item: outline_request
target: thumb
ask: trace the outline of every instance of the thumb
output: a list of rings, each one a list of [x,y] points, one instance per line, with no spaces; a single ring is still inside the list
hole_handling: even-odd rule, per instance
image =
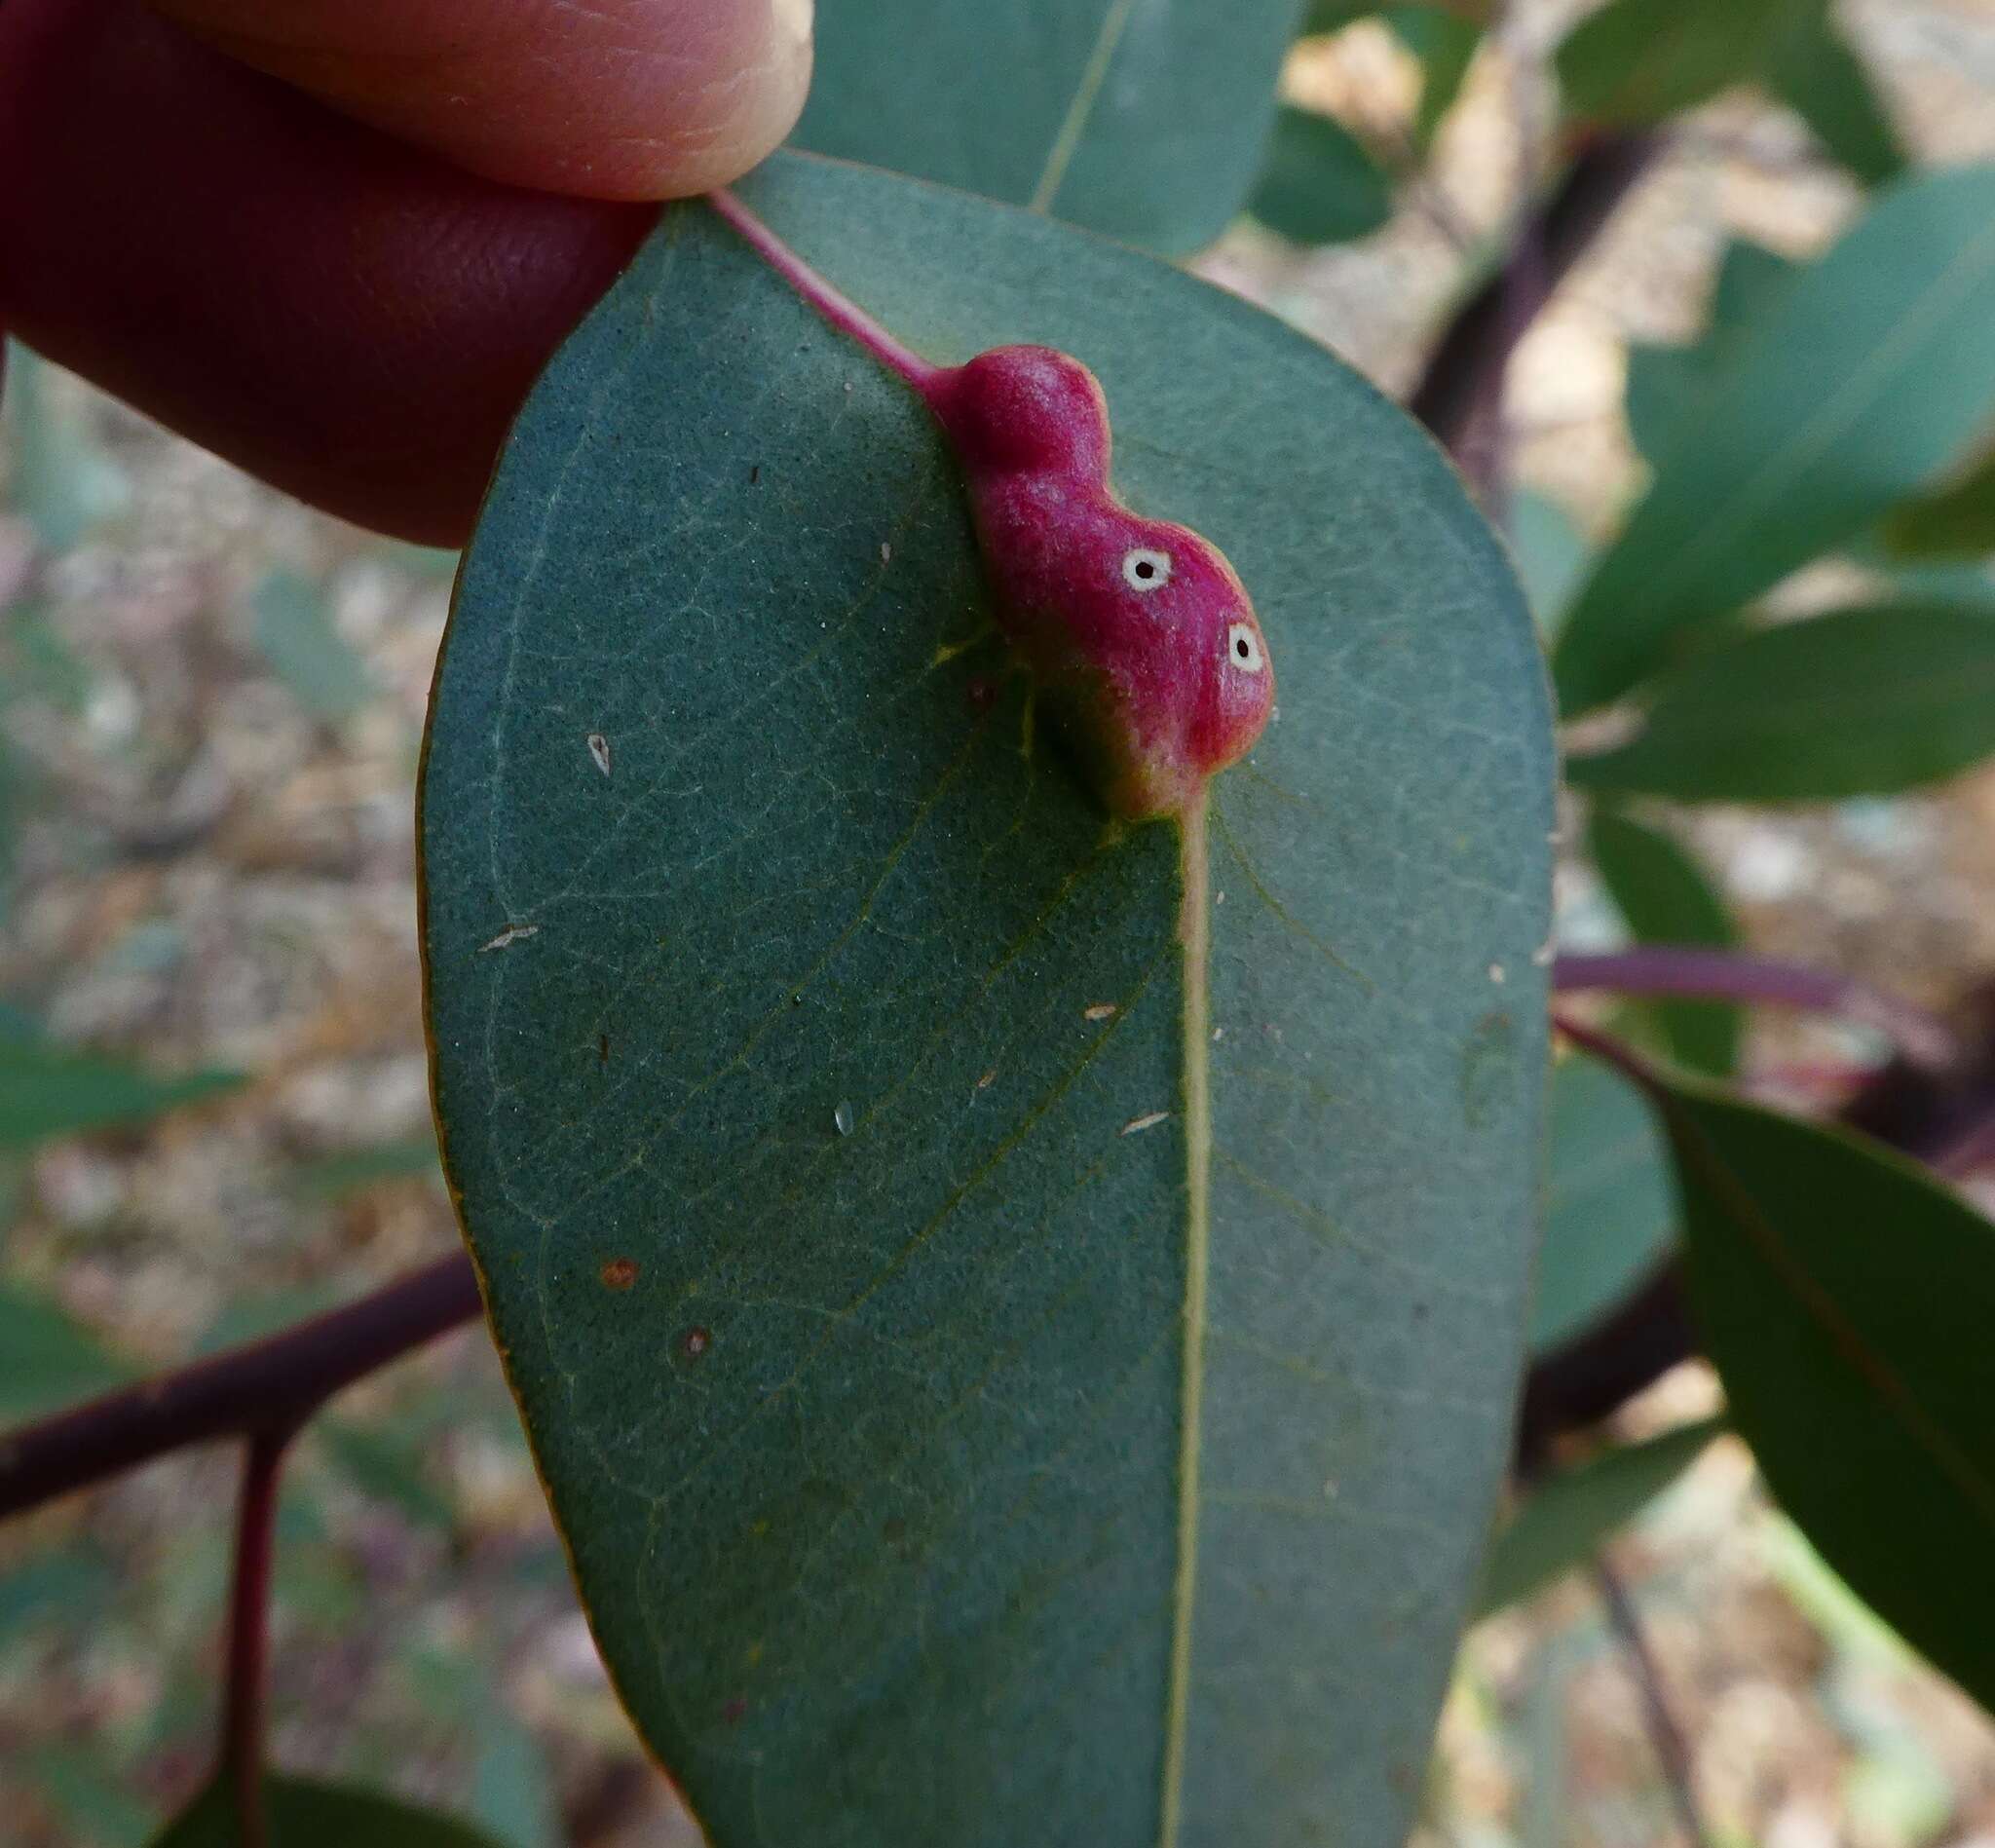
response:
[[[346,114],[487,177],[542,190],[611,200],[651,200],[691,195],[726,183],[754,166],[785,137],[802,108],[810,76],[812,0],[156,0],[157,9],[227,54],[310,93]]]

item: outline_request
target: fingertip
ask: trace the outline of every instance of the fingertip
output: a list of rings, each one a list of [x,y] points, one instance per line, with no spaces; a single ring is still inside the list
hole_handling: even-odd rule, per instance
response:
[[[446,157],[464,169],[508,184],[605,200],[650,201],[694,195],[737,178],[779,145],[800,116],[812,71],[812,0],[156,0],[162,10],[235,57],[306,90],[350,116]]]

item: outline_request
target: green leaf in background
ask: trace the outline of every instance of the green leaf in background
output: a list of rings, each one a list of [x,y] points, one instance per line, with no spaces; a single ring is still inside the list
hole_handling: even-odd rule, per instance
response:
[[[1589,1562],[1619,1528],[1675,1481],[1727,1426],[1724,1418],[1715,1417],[1689,1424],[1652,1439],[1612,1450],[1535,1484],[1493,1539],[1477,1603],[1476,1616],[1485,1617],[1532,1594],[1569,1570]]]
[[[1375,0],[1307,0],[1299,29],[1301,36],[1319,36],[1331,34],[1378,11]]]
[[[51,1299],[15,1287],[0,1285],[0,1419],[14,1420],[32,1416],[105,1389],[127,1378],[129,1371],[109,1356],[94,1337]]]
[[[1723,361],[1760,316],[1771,313],[1780,289],[1800,272],[1800,265],[1759,245],[1736,239],[1725,247],[1715,276],[1708,326],[1700,339],[1687,346],[1635,344],[1628,354],[1626,415],[1636,446],[1652,466],[1662,462],[1679,432],[1693,424],[1699,402]]]
[[[1605,889],[1637,942],[1721,948],[1735,946],[1738,933],[1723,902],[1692,856],[1672,837],[1625,815],[1602,810],[1596,812],[1589,827],[1588,849]],[[1716,1077],[1731,1075],[1737,1064],[1742,1022],[1739,1008],[1726,1003],[1666,1000],[1640,1003],[1641,1012],[1657,1024],[1675,1063]]]
[[[1588,1330],[1627,1297],[1660,1263],[1674,1238],[1676,1211],[1667,1147],[1646,1098],[1629,1080],[1596,1060],[1575,1054],[1556,1066],[1550,1091],[1550,1150],[1544,1235],[1539,1259],[1530,1336],[1531,1350],[1543,1353]]]
[[[1958,480],[1931,495],[1909,502],[1892,511],[1882,523],[1879,536],[1886,556],[1906,559],[1979,559],[1995,553],[1995,450],[1988,451]]]
[[[1319,113],[1283,104],[1278,113],[1265,164],[1248,207],[1257,219],[1296,245],[1313,245],[1360,239],[1384,225],[1391,216],[1390,183],[1360,141],[1336,121]]]
[[[1809,802],[1896,793],[1957,774],[1995,751],[1995,607],[1906,603],[1852,609],[1763,628],[1699,653],[1660,681],[1640,732],[1619,748],[1567,761],[1567,781],[1579,788],[1664,796],[1681,801]]]
[[[1073,0],[1050,8],[1040,0],[823,0],[816,13],[814,69],[809,97],[794,140],[801,147],[915,175],[1042,211],[1148,246],[1178,253],[1212,241],[1240,210],[1252,187],[1273,111],[1277,78],[1297,23],[1298,0],[1232,0],[1224,7],[1157,5],[1141,0]]]
[[[28,522],[41,544],[52,551],[64,551],[81,542],[96,525],[122,511],[130,500],[130,486],[124,471],[106,454],[84,418],[50,396],[48,364],[28,349],[9,341],[4,351],[5,422],[0,431],[7,436],[9,499]]]
[[[285,1774],[272,1774],[264,1780],[270,1848],[497,1848],[493,1838],[462,1821],[375,1791]],[[222,1782],[208,1785],[183,1813],[155,1838],[151,1848],[239,1848],[243,1838],[237,1824],[233,1791]]]
[[[1814,0],[1791,9],[1785,25],[1768,49],[1764,75],[1767,88],[1801,116],[1828,153],[1866,185],[1879,185],[1897,178],[1906,166],[1907,156],[1894,125],[1863,62],[1836,24],[1828,0]]]
[[[441,1179],[434,1134],[426,1135],[349,1150],[301,1164],[293,1171],[292,1180],[299,1192],[313,1198],[331,1200],[342,1198],[382,1183],[423,1178]]]
[[[396,1507],[406,1518],[419,1527],[449,1527],[455,1524],[456,1514],[449,1500],[431,1479],[422,1442],[411,1435],[327,1415],[315,1420],[311,1430],[335,1465],[361,1492]]]
[[[1572,595],[1584,576],[1590,554],[1587,539],[1572,515],[1554,497],[1525,488],[1513,496],[1510,509],[1509,535],[1513,557],[1541,636],[1555,638]]]
[[[1554,661],[1564,710],[1580,713],[1620,696],[1663,663],[1683,630],[1728,617],[1800,565],[1861,533],[1962,451],[1995,406],[1995,165],[1924,173],[1881,193],[1865,217],[1823,259],[1782,288],[1774,307],[1724,358],[1658,467],[1654,485],[1591,578],[1563,631]]]
[[[59,1839],[78,1848],[141,1848],[151,1831],[152,1815],[112,1772],[105,1754],[61,1744],[39,1751],[23,1764],[10,1764],[10,1774],[30,1788],[66,1827]],[[10,1813],[19,1791],[10,1791]]]
[[[498,1696],[489,1668],[483,1683],[487,1697],[478,1702],[474,1719],[476,1749],[468,1806],[471,1818],[504,1848],[563,1848],[568,1839],[560,1813],[552,1767],[539,1739],[511,1714]]]
[[[1440,124],[1456,99],[1482,41],[1484,26],[1463,14],[1439,5],[1395,6],[1383,15],[1386,23],[1422,66],[1423,80],[1413,130],[1415,145],[1423,149],[1430,146]]]
[[[31,1037],[0,1034],[0,1150],[23,1147],[56,1136],[143,1121],[185,1104],[208,1099],[240,1088],[246,1080],[243,1074],[218,1070],[198,1071],[175,1077],[157,1076],[123,1061],[80,1053]]]
[[[353,716],[376,692],[365,664],[335,627],[322,586],[293,571],[279,569],[269,574],[254,592],[255,641],[266,661],[307,711],[321,721],[336,722]]]
[[[1995,1422],[1989,1418],[1989,1331],[1995,1327],[1995,1226],[1910,1162],[1848,1132],[1781,1116],[1695,1082],[1650,1081],[1674,1143],[1683,1198],[1686,1270],[1694,1312],[1725,1389],[1731,1419],[1784,1508],[1856,1593],[1984,1706],[1995,1705],[1995,1577],[1984,1568],[1995,1548]]]
[[[1730,86],[1756,78],[1788,12],[1808,0],[1612,0],[1585,19],[1561,45],[1556,60],[1565,112],[1573,120],[1595,127],[1653,125],[1705,101]]]
[[[118,1592],[118,1576],[110,1562],[90,1542],[72,1542],[60,1551],[44,1553],[0,1573],[0,1646],[17,1648],[21,1638],[45,1626],[61,1626],[72,1636],[82,1634],[93,1621],[100,1621]]]
[[[990,630],[958,471],[916,400],[696,206],[677,209],[554,362],[520,418],[468,558],[443,654],[424,780],[425,951],[445,1156],[538,1457],[621,1695],[721,1848],[746,1843],[1154,1844],[1175,1815],[1183,1847],[1403,1838],[1508,1443],[1541,1149],[1551,762],[1535,638],[1501,553],[1429,439],[1322,348],[1181,272],[1041,218],[893,177],[789,157],[761,170],[744,194],[810,261],[938,361],[1025,338],[1083,355],[1105,382],[1124,493],[1214,536],[1253,587],[1281,677],[1281,719],[1212,794],[1210,1016],[1202,1022],[1178,941],[1185,877],[1175,826],[1110,827],[1057,755],[1022,750],[1022,691]]]

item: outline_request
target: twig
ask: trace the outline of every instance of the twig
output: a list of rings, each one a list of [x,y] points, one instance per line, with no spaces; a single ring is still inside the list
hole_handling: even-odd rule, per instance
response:
[[[1560,955],[1552,966],[1552,988],[1559,993],[1597,991],[1779,1005],[1838,1014],[1889,1033],[1909,1059],[1924,1065],[1945,1067],[1958,1055],[1954,1036],[1941,1021],[1895,996],[1841,974],[1776,959],[1728,950],[1654,944],[1620,953]]]
[[[1459,308],[1435,349],[1408,407],[1450,452],[1460,455],[1464,439],[1497,396],[1511,354],[1539,313],[1656,156],[1661,141],[1648,133],[1599,134],[1583,147],[1548,199],[1532,212],[1514,243],[1514,254]]]
[[[1682,1733],[1671,1710],[1656,1662],[1634,1605],[1617,1573],[1603,1555],[1596,1558],[1593,1570],[1598,1592],[1633,1666],[1641,1696],[1651,1746],[1662,1769],[1684,1832],[1694,1848],[1708,1848],[1711,1840],[1696,1799],[1692,1760]]]
[[[291,1429],[261,1432],[247,1439],[242,1486],[231,1603],[225,1704],[216,1775],[229,1781],[234,1796],[239,1839],[244,1848],[268,1848],[268,1824],[264,1797],[265,1721],[269,1612],[279,1478]]]
[[[459,1252],[405,1275],[369,1296],[267,1338],[106,1395],[0,1438],[0,1519],[146,1462],[171,1450],[233,1435],[288,1434],[323,1401],[350,1383],[480,1313],[479,1294],[470,1259]]]

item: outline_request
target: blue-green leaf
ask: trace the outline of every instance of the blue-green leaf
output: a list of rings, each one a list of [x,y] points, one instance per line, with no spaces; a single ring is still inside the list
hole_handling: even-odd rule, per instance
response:
[[[1590,1561],[1614,1534],[1682,1474],[1726,1427],[1723,1418],[1711,1418],[1680,1427],[1656,1438],[1611,1450],[1530,1487],[1517,1511],[1498,1531],[1492,1543],[1477,1603],[1477,1616],[1487,1616],[1534,1593],[1567,1571]]]
[[[1601,882],[1637,942],[1723,948],[1734,946],[1738,934],[1723,901],[1696,862],[1673,837],[1623,814],[1603,810],[1596,813],[1589,828],[1588,849]],[[1658,1025],[1674,1061],[1694,1071],[1719,1076],[1730,1075],[1737,1063],[1741,1024],[1739,1008],[1722,1002],[1665,1000],[1643,1003],[1643,1012]]]
[[[1320,113],[1283,105],[1278,114],[1265,164],[1249,206],[1254,217],[1290,241],[1306,246],[1362,238],[1383,225],[1391,215],[1390,186],[1383,172],[1356,137],[1338,123]]]
[[[1640,1092],[1611,1069],[1581,1055],[1561,1061],[1551,1085],[1550,1150],[1545,1231],[1540,1255],[1530,1337],[1533,1351],[1544,1352],[1585,1332],[1624,1300],[1661,1262],[1673,1240],[1676,1212],[1668,1150],[1652,1111]]]
[[[1723,358],[1658,464],[1655,484],[1594,572],[1562,635],[1555,662],[1564,709],[1578,713],[1620,696],[1665,662],[1684,631],[1727,618],[1799,565],[1854,538],[1960,453],[1995,406],[1995,166],[1925,173],[1880,193],[1867,215],[1826,257],[1781,288],[1775,305]]]
[[[1500,551],[1429,439],[1344,365],[1276,321],[1173,269],[1043,219],[880,174],[789,157],[761,170],[745,196],[809,259],[938,361],[1025,338],[1080,354],[1104,380],[1124,493],[1214,536],[1253,587],[1281,679],[1281,715],[1249,762],[1217,779],[1204,854],[1172,824],[1113,828],[1043,736],[1028,750],[1020,687],[992,632],[958,471],[920,404],[698,207],[678,208],[544,378],[515,431],[468,558],[443,654],[424,778],[425,947],[444,1150],[510,1374],[618,1689],[716,1843],[1087,1843],[1289,1844],[1316,1833],[1401,1840],[1507,1447],[1540,1159],[1551,761],[1536,639]],[[1201,865],[1209,877],[1210,971],[1179,937]]]
[[[1141,0],[822,0],[816,10],[814,81],[795,140],[800,147],[912,174],[1036,209],[1158,249],[1180,252],[1210,242],[1239,210],[1251,190],[1273,112],[1277,76],[1298,22],[1298,0],[1230,0],[1226,7],[1159,5]]]
[[[1995,606],[1907,602],[1847,610],[1761,629],[1699,653],[1660,681],[1639,733],[1616,749],[1568,761],[1568,781],[1581,788],[1664,796],[1682,801],[1807,802],[1897,793],[1954,775],[1995,752]]]

